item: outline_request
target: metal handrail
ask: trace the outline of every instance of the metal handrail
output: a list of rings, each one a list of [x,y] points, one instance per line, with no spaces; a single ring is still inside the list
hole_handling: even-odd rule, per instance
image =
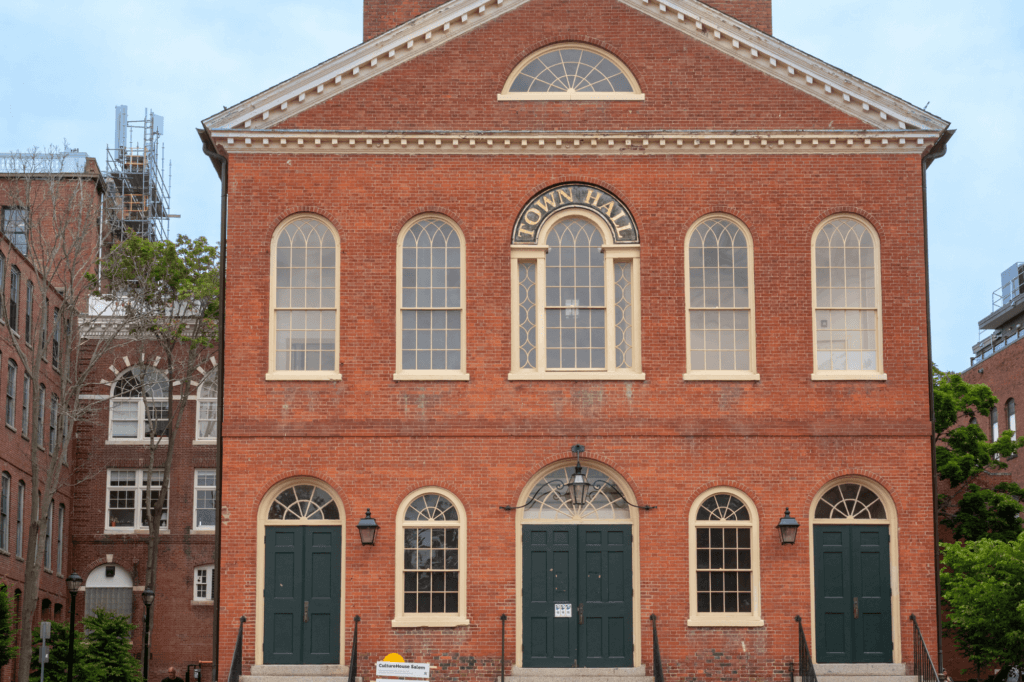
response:
[[[352,641],[350,662],[348,676],[348,682],[356,682],[358,634],[358,625],[361,620],[361,616],[357,615],[354,618],[353,636]]]
[[[656,624],[657,618],[656,614],[651,614],[650,619],[652,623],[653,637],[652,641],[653,645],[653,670],[655,682],[665,682],[662,662]]]
[[[241,675],[242,657],[243,629],[244,624],[247,620],[245,616],[241,616],[235,648],[229,673],[228,682],[238,682]]]
[[[798,643],[799,649],[798,666],[801,682],[817,682],[817,677],[814,668],[810,649],[803,630],[801,617],[797,615],[794,620],[798,623]],[[793,670],[791,665],[790,670],[791,680],[793,677]]]
[[[501,682],[505,682],[505,627],[507,619],[507,615],[503,613],[500,617],[501,625],[501,663],[500,676]]]
[[[917,678],[918,682],[938,682],[939,678],[926,645],[919,629],[915,615],[911,614],[909,619],[913,622],[914,638],[914,669],[913,673]]]

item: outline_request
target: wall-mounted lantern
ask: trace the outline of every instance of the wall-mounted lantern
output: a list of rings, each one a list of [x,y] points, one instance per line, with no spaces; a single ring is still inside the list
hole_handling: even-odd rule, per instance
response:
[[[359,520],[357,527],[362,545],[367,546],[374,546],[375,539],[379,526],[375,520],[371,515],[370,509],[368,507],[365,518]]]
[[[795,544],[797,533],[799,526],[799,522],[790,516],[790,512],[787,506],[785,510],[785,515],[779,521],[777,528],[779,532],[782,545]]]

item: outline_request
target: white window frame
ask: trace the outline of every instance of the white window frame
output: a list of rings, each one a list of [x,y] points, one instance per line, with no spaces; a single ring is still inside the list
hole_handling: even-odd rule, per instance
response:
[[[441,214],[428,213],[419,215],[408,221],[399,233],[396,243],[396,361],[393,379],[397,381],[468,381],[470,377],[466,367],[467,341],[466,322],[466,240],[463,232],[453,220]],[[403,370],[402,355],[402,334],[403,330],[402,317],[403,307],[402,303],[403,285],[402,278],[403,272],[403,241],[410,230],[418,223],[425,220],[434,220],[444,222],[454,230],[460,241],[460,308],[461,330],[460,368],[456,370]]]
[[[645,101],[645,95],[641,90],[637,80],[630,70],[619,58],[607,51],[589,43],[575,42],[559,42],[535,51],[522,60],[509,75],[501,91],[497,96],[497,101]],[[595,54],[606,59],[619,68],[632,87],[632,92],[512,92],[511,87],[524,68],[544,55],[564,49],[578,49]]]
[[[310,213],[298,213],[287,218],[277,227],[271,238],[270,271],[268,298],[269,322],[268,320],[269,340],[268,370],[264,378],[269,381],[336,381],[343,379],[340,369],[342,364],[340,324],[340,274],[342,266],[341,259],[341,241],[339,232],[331,222],[321,215]],[[276,369],[276,340],[277,334],[276,321],[277,246],[280,235],[289,224],[303,219],[314,220],[323,224],[333,233],[335,240],[335,299],[334,303],[335,319],[335,370],[295,371],[280,371]]]
[[[170,420],[170,402],[173,398],[173,387],[163,372],[149,365],[133,365],[120,373],[111,385],[108,411],[108,434],[107,445],[124,444],[150,443],[151,437],[145,435],[147,406],[160,402],[165,403],[167,410],[167,419]],[[145,371],[153,371],[162,375],[167,383],[167,398],[148,398],[138,397],[130,398],[116,397],[115,393],[119,382],[124,378],[126,374],[139,366]],[[136,437],[114,437],[114,409],[116,404],[133,403],[137,405],[136,418]],[[155,440],[159,443],[165,442],[167,436],[156,436]]]
[[[418,489],[408,494],[399,506],[396,518],[395,549],[395,616],[392,622],[392,627],[453,627],[466,626],[470,624],[467,613],[467,523],[466,511],[460,500],[451,492],[445,489],[431,486]],[[459,560],[459,574],[458,613],[416,613],[406,614],[404,610],[404,528],[409,527],[424,527],[457,528],[459,532],[458,556]],[[405,515],[409,505],[419,497],[430,494],[439,495],[447,499],[454,507],[458,515],[458,521],[405,521]]]
[[[52,548],[53,526],[53,518],[54,502],[51,498],[48,508],[46,519],[46,531],[44,545],[44,569],[48,572],[52,572]]]
[[[216,395],[218,388],[218,368],[208,373],[197,389],[195,394],[196,408],[196,433],[195,438],[196,442],[205,444],[215,442],[217,438],[217,433],[219,426],[217,422],[217,406],[219,397],[203,396],[204,390],[212,389]],[[202,436],[202,423],[212,421],[202,419],[202,410],[204,406],[213,403],[214,413],[213,423],[215,428],[212,436]]]
[[[608,224],[593,212],[577,208],[567,208],[551,214],[542,224],[536,244],[512,244],[511,249],[511,369],[508,380],[556,380],[560,381],[605,380],[643,381],[646,377],[642,370],[640,264],[640,244],[615,244]],[[580,218],[594,225],[602,236],[604,259],[605,285],[605,348],[606,370],[547,370],[546,297],[546,256],[549,249],[546,243],[549,232],[557,222],[570,217]],[[615,308],[616,304],[614,266],[617,261],[631,263],[632,368],[615,368]],[[519,263],[535,261],[536,351],[536,368],[522,368],[520,364],[520,296]]]
[[[11,486],[11,477],[9,473],[5,471],[0,475],[0,512],[2,527],[0,527],[0,550],[8,554],[10,547],[10,535],[9,531]]]
[[[148,533],[148,524],[142,523],[142,503],[147,487],[145,478],[147,469],[107,469],[105,496],[104,534],[123,534]],[[110,527],[110,495],[112,491],[131,490],[134,494],[134,504],[133,525]],[[131,472],[135,474],[135,479],[132,486],[111,486],[113,472]],[[165,500],[165,505],[162,515],[163,519],[160,525],[160,533],[168,533],[169,519],[169,501],[171,496],[169,490]],[[160,477],[162,485],[163,471],[153,471],[155,477]],[[160,485],[153,485],[153,492],[158,493]]]
[[[65,506],[62,502],[58,508],[58,532],[56,538],[56,545],[57,547],[56,554],[57,574],[63,576],[63,548],[64,550],[63,538],[65,518]]]
[[[999,406],[997,405],[992,408],[990,415],[990,419],[992,435],[992,443],[998,440],[1001,434],[999,427]]]
[[[16,556],[19,560],[23,558],[23,551],[22,551],[24,528],[24,502],[26,486],[24,481],[19,481],[18,490],[16,525]]]
[[[819,224],[813,232],[810,240],[811,264],[810,282],[812,301],[812,345],[811,349],[812,367],[811,380],[816,381],[851,380],[884,381],[888,379],[884,369],[882,285],[880,258],[881,252],[879,235],[873,225],[857,214],[840,213],[829,216]],[[857,222],[866,228],[873,241],[875,306],[877,370],[818,370],[817,351],[817,339],[818,333],[816,317],[819,309],[817,298],[816,273],[817,269],[816,252],[816,243],[819,233],[832,221],[845,219]],[[823,310],[833,310],[842,308],[824,307]]]
[[[195,469],[194,474],[192,531],[201,533],[204,532],[214,532],[216,527],[216,481],[211,485],[200,485],[200,475],[212,475],[216,478],[216,469],[209,468],[207,469]],[[212,491],[214,496],[214,505],[215,521],[213,525],[203,526],[199,526],[198,519],[198,500],[200,491]]]
[[[12,359],[8,361],[7,370],[7,377],[8,381],[6,390],[5,421],[7,427],[17,432],[17,415],[16,404],[17,382],[17,363]]]
[[[215,576],[215,567],[212,563],[195,567],[193,575],[193,602],[213,602],[213,591]],[[206,596],[200,596],[199,590],[200,586],[205,588]]]
[[[686,314],[686,371],[683,377],[684,381],[697,380],[736,381],[760,381],[760,376],[757,371],[756,356],[756,312],[753,241],[749,230],[745,224],[735,216],[723,213],[712,213],[702,217],[693,223],[685,235],[684,246],[684,279]],[[691,360],[691,315],[693,311],[691,304],[691,268],[690,241],[696,229],[706,222],[715,220],[727,221],[738,227],[746,240],[748,304],[746,308],[749,312],[749,370],[693,370]],[[700,311],[734,311],[745,309],[740,307],[718,307],[712,308],[703,306],[696,309]]]
[[[690,613],[687,625],[691,627],[762,627],[765,623],[761,616],[760,589],[760,551],[759,515],[756,507],[750,497],[738,489],[724,486],[719,486],[704,491],[695,500],[691,506],[689,516],[689,568],[688,572]],[[752,612],[745,613],[699,612],[697,594],[697,527],[705,524],[709,527],[730,528],[749,528],[751,539],[751,598]],[[718,494],[727,494],[738,498],[746,507],[750,517],[750,521],[697,521],[697,514],[701,506],[708,498]]]

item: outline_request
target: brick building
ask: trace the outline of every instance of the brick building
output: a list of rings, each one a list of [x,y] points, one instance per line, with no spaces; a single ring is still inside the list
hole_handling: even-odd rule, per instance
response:
[[[619,676],[651,674],[658,655],[668,679],[785,679],[798,654],[797,615],[818,663],[852,674],[873,662],[895,676],[913,659],[913,613],[933,651],[936,638],[926,299],[924,171],[949,140],[948,123],[771,37],[770,0],[651,3],[644,0],[474,0],[366,1],[364,43],[204,121],[200,134],[224,184],[226,257],[223,454],[218,653],[220,670],[228,670],[242,616],[241,670],[256,682],[294,673],[344,675],[359,615],[358,673],[390,652],[432,665],[433,680],[494,680],[505,651],[506,674],[556,678],[566,668],[614,668]],[[782,544],[776,527],[787,512],[800,523],[795,544]],[[363,544],[357,523],[379,527],[373,544]]]

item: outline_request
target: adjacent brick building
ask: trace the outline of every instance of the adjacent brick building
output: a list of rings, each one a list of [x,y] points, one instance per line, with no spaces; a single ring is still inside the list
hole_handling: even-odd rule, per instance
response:
[[[923,174],[948,140],[948,123],[771,37],[770,2],[455,0],[449,2],[365,3],[365,43],[206,120],[201,135],[226,183],[226,334],[218,661],[223,672],[231,663],[240,617],[245,617],[240,663],[249,680],[268,680],[307,665],[306,674],[342,676],[359,616],[358,674],[391,652],[432,666],[432,680],[494,680],[505,652],[506,674],[557,677],[564,668],[615,668],[618,675],[650,674],[658,653],[668,679],[786,679],[798,654],[796,617],[800,615],[817,663],[841,664],[852,675],[870,661],[897,675],[913,657],[912,613],[933,650],[936,644]],[[800,525],[795,544],[782,544],[776,526],[789,513]],[[373,544],[363,543],[357,523],[379,527]],[[653,650],[652,615],[656,615],[660,649]]]

